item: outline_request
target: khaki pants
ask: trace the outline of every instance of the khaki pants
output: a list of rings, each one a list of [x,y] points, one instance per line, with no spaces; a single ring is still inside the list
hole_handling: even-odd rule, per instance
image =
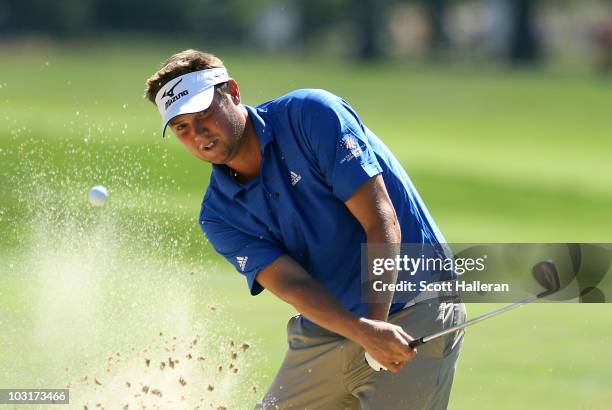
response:
[[[366,363],[363,349],[355,343],[305,320],[302,316],[294,316],[287,324],[289,349],[275,379],[265,397],[256,405],[256,409],[308,409],[317,410],[353,409],[368,410],[416,409],[443,409],[447,407],[457,361],[463,338],[463,331],[458,331],[431,341],[419,347],[417,356],[397,374],[384,371],[374,372]],[[406,332],[416,338],[465,322],[466,317],[463,303],[440,302],[432,300],[416,304],[392,315],[388,321],[403,327]]]

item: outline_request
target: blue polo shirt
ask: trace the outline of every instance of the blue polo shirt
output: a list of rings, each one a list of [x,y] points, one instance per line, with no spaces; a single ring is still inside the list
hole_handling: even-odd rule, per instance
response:
[[[359,117],[346,101],[326,91],[313,89],[295,91],[254,108],[246,106],[260,142],[262,157],[260,176],[242,184],[233,178],[226,165],[213,165],[212,176],[201,207],[200,224],[211,245],[246,277],[252,295],[260,293],[263,289],[256,279],[258,273],[282,255],[289,255],[348,309],[358,315],[366,315],[368,306],[361,301],[361,244],[367,242],[362,226],[344,204],[362,184],[381,173],[401,226],[402,243],[442,243],[444,239],[402,166],[380,139],[362,123]],[[391,312],[401,307],[395,304]]]

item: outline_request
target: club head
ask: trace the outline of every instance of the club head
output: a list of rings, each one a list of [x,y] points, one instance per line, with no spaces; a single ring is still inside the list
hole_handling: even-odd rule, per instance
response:
[[[550,260],[546,261],[542,261],[535,264],[532,269],[532,275],[537,282],[547,290],[538,294],[537,297],[539,298],[547,296],[556,292],[560,289],[560,279],[558,270],[554,262]]]

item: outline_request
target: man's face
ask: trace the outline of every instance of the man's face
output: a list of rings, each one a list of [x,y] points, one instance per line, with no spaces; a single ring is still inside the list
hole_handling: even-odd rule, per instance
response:
[[[214,164],[226,164],[234,158],[240,146],[244,132],[246,120],[241,109],[239,92],[237,94],[237,85],[233,84],[228,84],[231,94],[223,91],[225,88],[215,90],[213,101],[206,110],[196,113],[179,115],[170,121],[169,126],[182,144],[184,145],[198,158]]]

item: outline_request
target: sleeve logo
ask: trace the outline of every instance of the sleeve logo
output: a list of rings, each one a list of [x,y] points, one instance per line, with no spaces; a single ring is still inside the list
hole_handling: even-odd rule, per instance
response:
[[[357,140],[353,135],[347,134],[342,137],[341,144],[342,148],[350,152],[344,156],[340,161],[341,164],[345,162],[351,161],[353,159],[360,157],[362,153],[362,148]]]
[[[242,272],[244,272],[248,258],[247,256],[239,256],[237,257],[236,258],[237,262]]]

